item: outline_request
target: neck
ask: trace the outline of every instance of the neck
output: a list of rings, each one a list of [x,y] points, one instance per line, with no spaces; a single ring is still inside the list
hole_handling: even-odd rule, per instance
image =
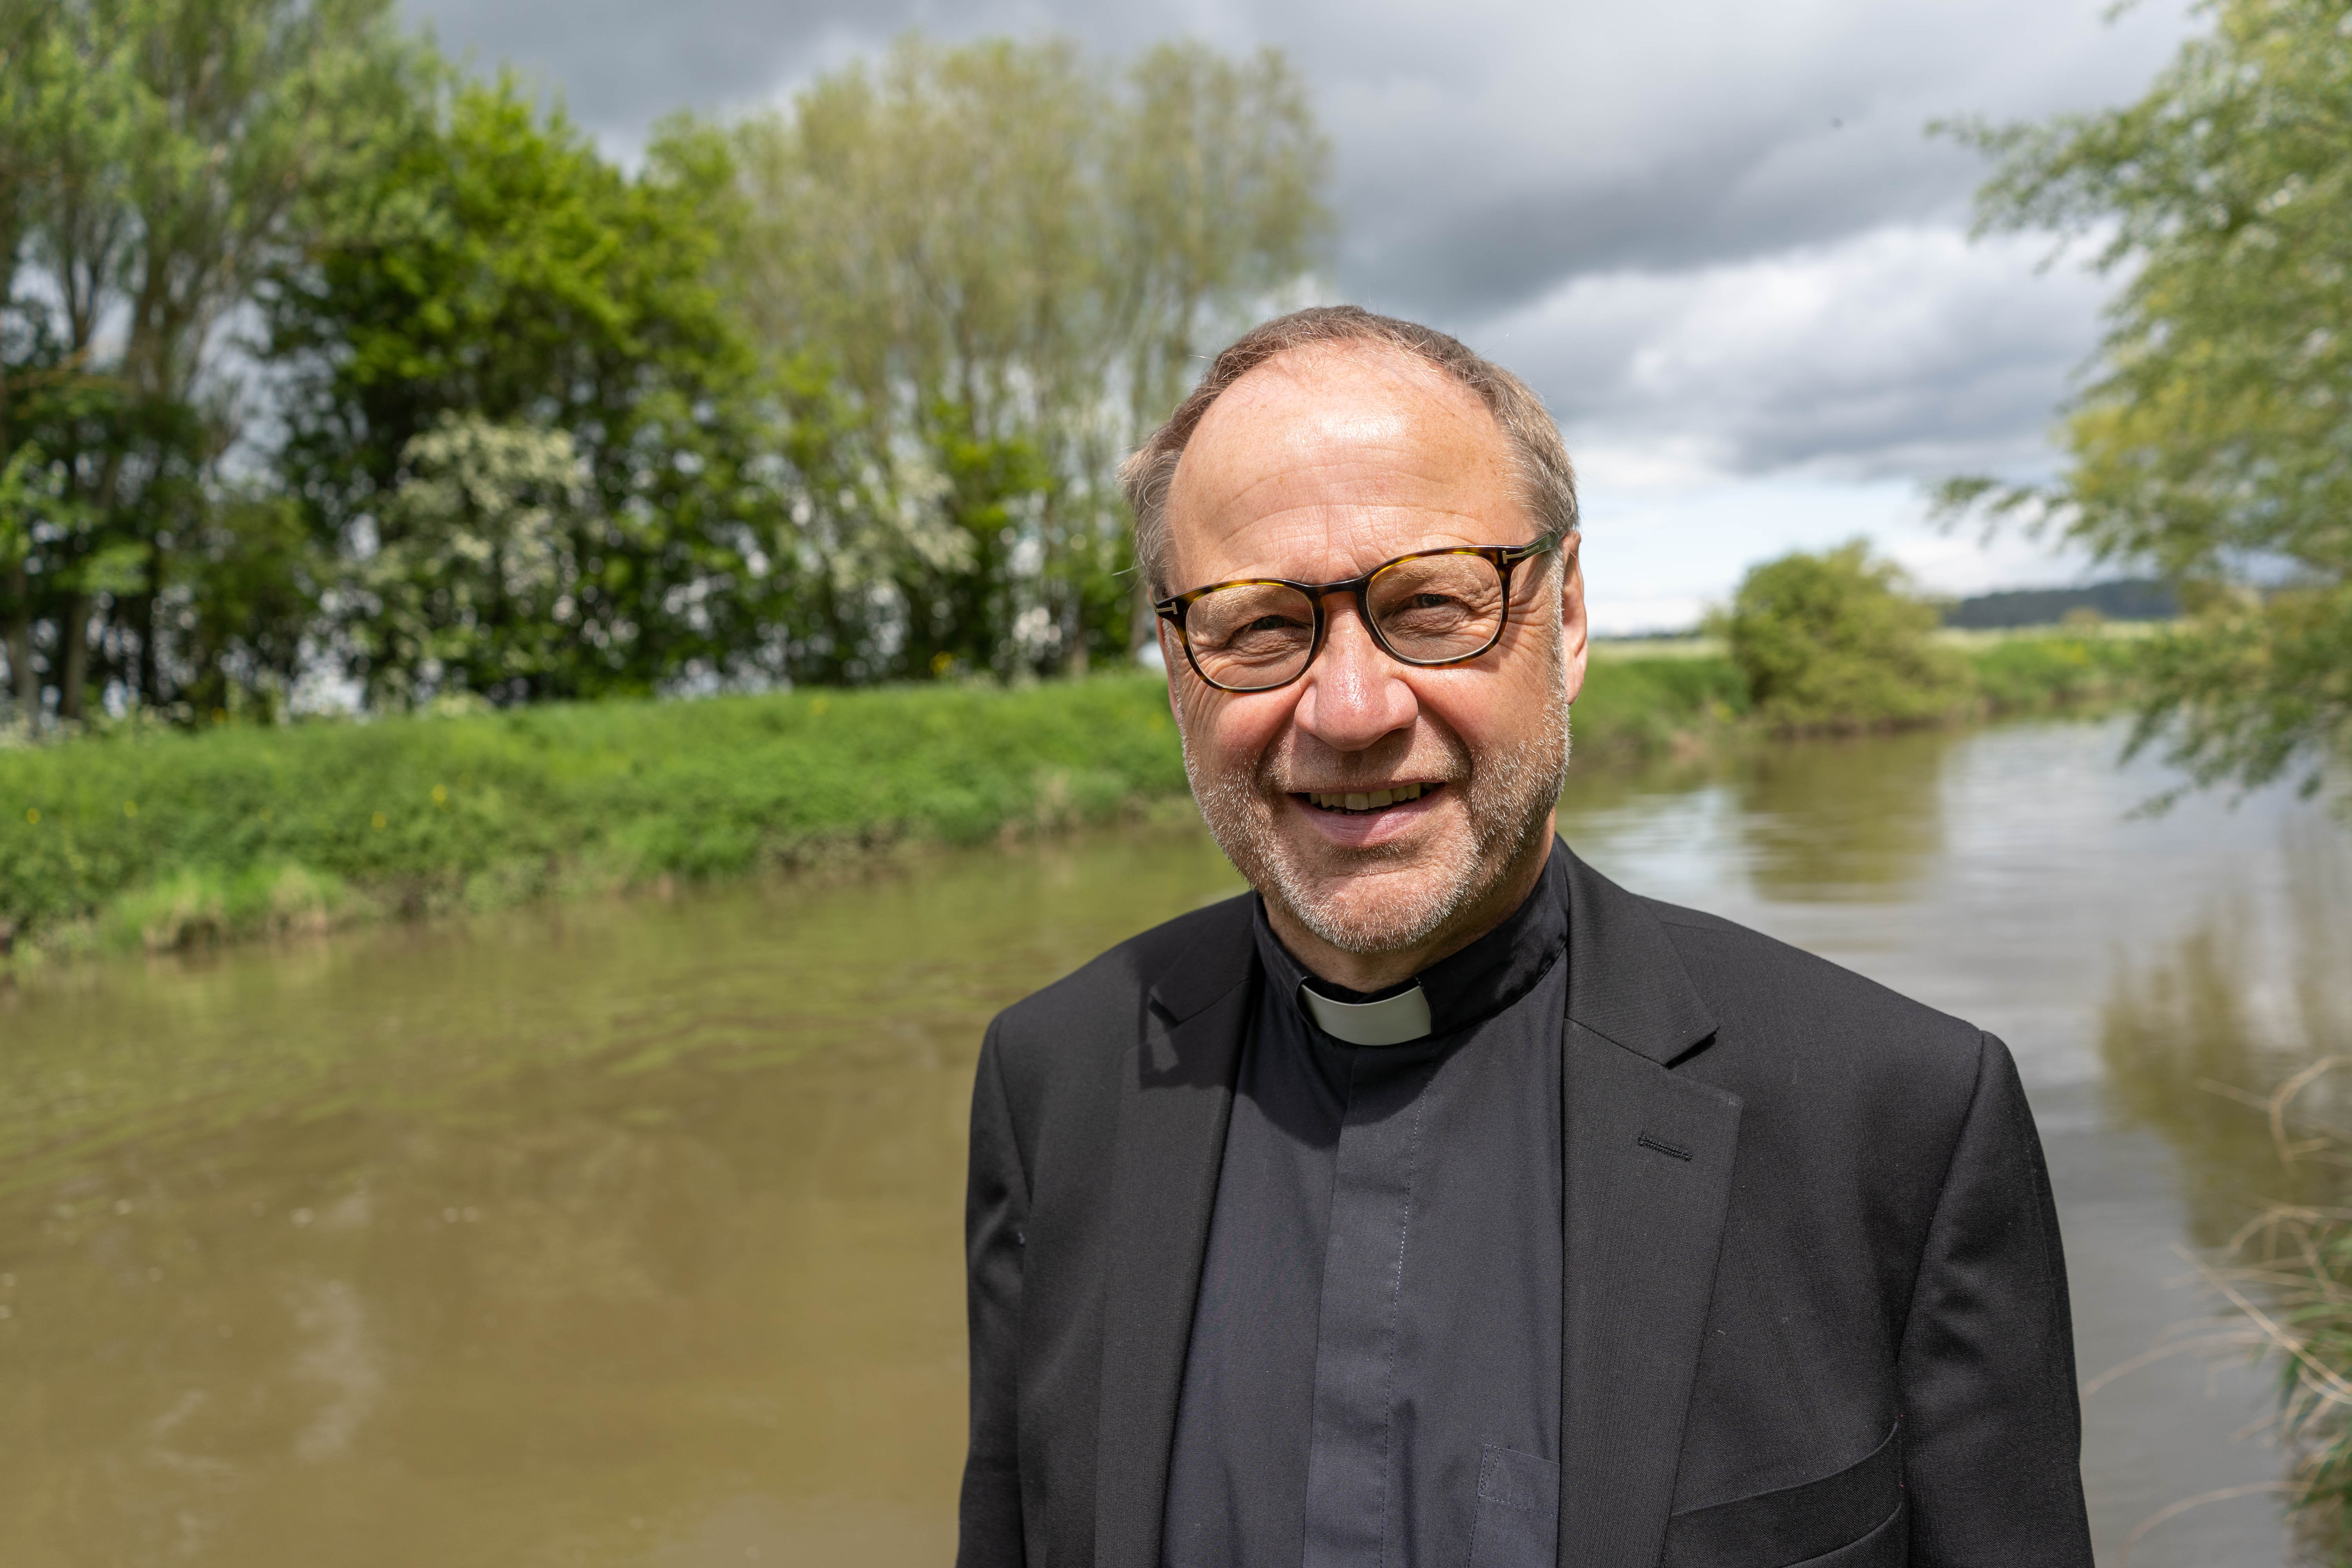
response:
[[[1329,943],[1307,929],[1287,907],[1272,899],[1265,900],[1268,922],[1289,952],[1313,974],[1338,986],[1359,993],[1377,992],[1414,975],[1486,934],[1516,910],[1533,891],[1543,872],[1554,842],[1556,813],[1546,815],[1541,833],[1517,856],[1495,887],[1428,940],[1413,947],[1370,952],[1352,952]]]

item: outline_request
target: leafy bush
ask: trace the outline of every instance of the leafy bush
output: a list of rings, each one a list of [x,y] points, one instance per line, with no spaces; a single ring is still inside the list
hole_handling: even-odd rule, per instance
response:
[[[1974,653],[1972,660],[1979,696],[1988,708],[2001,714],[2042,711],[2125,701],[2137,693],[2147,654],[2156,639],[2092,634],[2004,637]]]
[[[1934,606],[1910,595],[1899,566],[1870,556],[1867,542],[1859,540],[1822,554],[1795,552],[1752,568],[1742,582],[1724,626],[1732,659],[1746,682],[1754,710],[1769,724],[1784,731],[1853,731],[1935,721],[1964,709],[1975,694],[1972,672],[1963,658],[1929,641],[1939,619]]]
[[[1639,757],[1693,743],[1706,731],[1728,725],[1747,710],[1747,694],[1737,668],[1720,656],[1596,659],[1591,665],[1573,711],[1574,755],[1580,761]]]

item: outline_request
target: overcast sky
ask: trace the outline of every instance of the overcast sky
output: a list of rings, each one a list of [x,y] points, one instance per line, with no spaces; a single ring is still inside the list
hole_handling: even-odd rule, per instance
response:
[[[2109,0],[1454,0],[1444,6],[1382,0],[1175,0],[1111,8],[1070,0],[947,7],[892,0],[407,0],[451,49],[515,65],[563,96],[575,119],[625,153],[665,111],[753,106],[917,25],[943,38],[1066,32],[1108,56],[1184,34],[1234,50],[1276,44],[1303,70],[1334,144],[1342,238],[1333,295],[1440,325],[1530,378],[1559,417],[1583,477],[1595,626],[1629,631],[1688,624],[1758,559],[1867,532],[1940,593],[2077,580],[2083,568],[2023,542],[1946,536],[1923,524],[1921,481],[1953,471],[2046,469],[2051,411],[2094,342],[2105,285],[2071,265],[2037,272],[2045,243],[1967,241],[1968,199],[1982,171],[1973,155],[1923,134],[1937,115],[2030,118],[2136,98],[2178,45],[2186,26],[2179,0],[2145,0],[2108,24]]]

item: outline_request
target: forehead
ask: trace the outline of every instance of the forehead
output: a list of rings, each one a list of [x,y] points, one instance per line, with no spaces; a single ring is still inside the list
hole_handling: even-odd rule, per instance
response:
[[[1345,576],[1411,550],[1456,543],[1522,543],[1531,531],[1512,484],[1511,451],[1502,431],[1476,395],[1436,367],[1385,345],[1347,344],[1293,351],[1253,370],[1219,395],[1189,441],[1170,490],[1167,517],[1180,580],[1189,584],[1245,574]]]

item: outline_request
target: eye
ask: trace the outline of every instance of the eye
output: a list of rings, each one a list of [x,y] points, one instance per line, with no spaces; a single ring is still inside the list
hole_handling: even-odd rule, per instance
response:
[[[1462,597],[1440,592],[1425,591],[1403,597],[1382,613],[1383,623],[1419,626],[1461,616],[1469,613],[1469,606]]]

